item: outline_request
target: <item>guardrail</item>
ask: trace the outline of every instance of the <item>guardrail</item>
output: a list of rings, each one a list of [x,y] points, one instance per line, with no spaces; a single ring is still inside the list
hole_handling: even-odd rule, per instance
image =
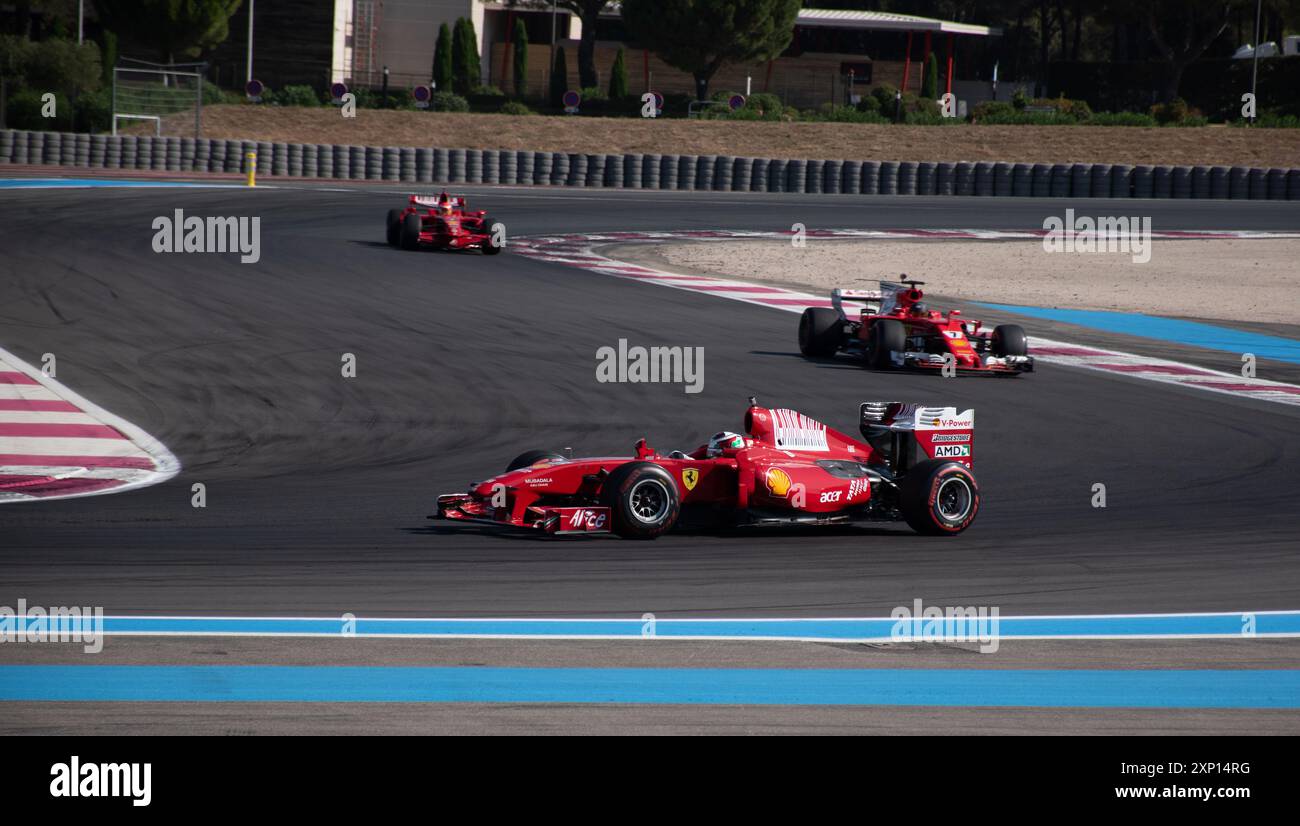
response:
[[[721,155],[609,154],[315,144],[121,135],[117,136],[0,130],[0,164],[45,164],[99,169],[156,170],[183,173],[245,173],[245,156],[256,151],[258,175],[436,184],[513,184],[644,189],[843,194],[1281,200],[1300,200],[1300,169],[1081,163],[942,162],[770,159]]]

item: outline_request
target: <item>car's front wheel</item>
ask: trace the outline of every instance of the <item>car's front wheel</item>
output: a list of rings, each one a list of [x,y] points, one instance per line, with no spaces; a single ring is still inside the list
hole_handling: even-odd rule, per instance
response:
[[[413,212],[406,215],[401,224],[400,231],[400,244],[403,250],[418,250],[420,234],[422,227],[422,221],[419,214]]]
[[[1027,338],[1023,329],[1017,325],[1000,325],[994,328],[991,339],[991,347],[994,355],[999,357],[1014,356],[1026,356],[1028,351]]]
[[[605,480],[601,492],[602,504],[610,508],[613,530],[619,537],[630,539],[654,539],[672,528],[680,513],[680,495],[674,478],[659,465],[648,462],[630,462],[617,467]]]
[[[401,238],[401,230],[402,214],[403,210],[399,209],[390,209],[387,214],[386,219],[386,238],[389,245],[395,247],[399,246]]]
[[[930,535],[955,535],[965,530],[973,521],[978,511],[980,502],[979,488],[970,470],[958,463],[939,459],[931,459],[919,463],[907,471],[900,484],[899,497],[900,510],[907,523],[918,533]]]
[[[827,357],[835,355],[839,348],[841,341],[843,325],[839,312],[830,308],[806,308],[801,315],[798,331],[798,342],[801,353],[806,357]]]

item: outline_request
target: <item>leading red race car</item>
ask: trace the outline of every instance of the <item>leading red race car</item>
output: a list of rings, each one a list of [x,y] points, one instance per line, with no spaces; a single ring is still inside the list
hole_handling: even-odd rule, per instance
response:
[[[964,319],[958,309],[944,313],[929,308],[923,301],[922,282],[904,277],[899,283],[881,281],[881,290],[834,290],[831,296],[832,308],[806,308],[802,314],[798,332],[799,347],[805,357],[829,357],[843,351],[862,359],[864,366],[882,370],[903,367],[940,370],[948,366],[955,372],[1013,375],[1034,370],[1034,359],[1028,355],[1027,337],[1019,325],[998,325],[991,330],[983,329],[980,321]],[[845,300],[860,306],[854,319],[844,307]]]
[[[499,254],[505,244],[503,225],[493,223],[485,211],[469,211],[465,196],[452,196],[444,191],[438,196],[411,195],[405,209],[389,209],[386,220],[387,242],[392,246],[413,250],[423,247],[458,250],[480,248],[485,255]]]
[[[866,402],[860,407],[860,441],[790,409],[764,409],[751,400],[744,417],[744,434],[721,432],[689,454],[675,451],[663,456],[640,439],[633,456],[572,459],[545,450],[528,451],[511,462],[504,473],[473,484],[468,492],[438,496],[436,518],[536,529],[549,533],[614,533],[625,538],[652,539],[681,524],[783,525],[902,520],[922,534],[954,535],[968,528],[979,510],[980,492],[971,470],[974,411],[891,402]]]

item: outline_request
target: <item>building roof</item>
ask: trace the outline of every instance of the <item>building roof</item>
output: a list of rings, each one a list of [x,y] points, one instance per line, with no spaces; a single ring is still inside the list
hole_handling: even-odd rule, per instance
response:
[[[799,11],[797,25],[805,27],[823,27],[844,29],[909,31],[922,32],[926,31],[981,36],[1000,36],[1001,28],[955,22],[891,12],[804,8]]]

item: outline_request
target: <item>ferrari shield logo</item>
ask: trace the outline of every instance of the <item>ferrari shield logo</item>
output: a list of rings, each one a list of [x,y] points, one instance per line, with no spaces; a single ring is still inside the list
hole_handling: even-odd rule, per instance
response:
[[[699,473],[698,469],[692,468],[684,469],[682,476],[683,482],[688,491],[693,490],[697,483],[699,478]]]

